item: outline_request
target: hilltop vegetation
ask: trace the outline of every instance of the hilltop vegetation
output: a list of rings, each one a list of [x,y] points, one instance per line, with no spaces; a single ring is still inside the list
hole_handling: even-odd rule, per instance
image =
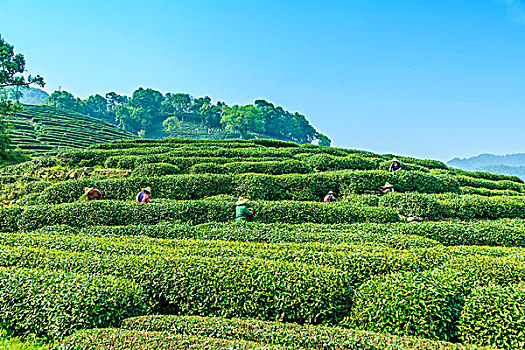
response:
[[[215,104],[207,97],[194,98],[185,93],[169,93],[165,95],[152,89],[139,88],[129,97],[110,92],[103,96],[96,94],[83,100],[75,97],[67,91],[56,91],[42,103],[52,106],[89,115],[117,125],[121,128],[141,137],[155,138],[172,137],[226,139],[224,138],[270,138],[305,143],[312,143],[329,146],[330,139],[313,128],[304,115],[289,112],[264,100],[256,100],[253,105],[237,106],[229,106],[219,101]]]
[[[1,170],[0,245],[0,299],[12,301],[0,305],[0,327],[10,334],[48,337],[70,349],[84,349],[87,344],[98,349],[171,349],[194,348],[225,349],[480,349],[479,345],[507,349],[523,349],[525,245],[525,184],[517,177],[455,170],[438,161],[400,157],[404,170],[387,172],[392,156],[362,151],[298,144],[274,140],[240,140],[136,139],[91,146],[84,150],[65,150],[52,157],[42,157]],[[235,202],[238,196],[250,197],[255,214],[252,222],[234,223]],[[135,194],[146,185],[152,187],[152,204],[135,203]],[[84,187],[100,189],[103,200],[84,201]],[[379,196],[377,189],[388,180],[397,192]],[[336,192],[339,202],[321,203],[328,190]]]

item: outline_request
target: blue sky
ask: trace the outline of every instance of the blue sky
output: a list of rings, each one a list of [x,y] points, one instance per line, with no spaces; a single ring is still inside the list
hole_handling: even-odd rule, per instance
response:
[[[151,87],[164,92],[187,92],[195,96],[205,96],[231,104],[248,104],[259,98],[304,114],[316,128],[331,137],[334,146],[338,146],[444,160],[487,152],[499,154],[525,152],[525,1],[519,0],[365,0],[291,1],[287,0],[241,1],[113,0],[109,1],[23,0],[0,0],[0,34],[26,57],[29,71],[46,77],[48,92],[61,88],[81,97],[112,91],[130,95],[137,87]]]

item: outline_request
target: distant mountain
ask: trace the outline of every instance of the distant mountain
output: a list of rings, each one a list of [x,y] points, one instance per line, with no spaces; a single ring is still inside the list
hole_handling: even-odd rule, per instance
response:
[[[30,105],[34,105],[41,104],[45,99],[49,97],[49,94],[41,89],[31,87],[22,91],[23,95],[24,96],[20,98],[20,103],[23,104]]]
[[[517,176],[525,180],[525,153],[518,153],[516,154],[504,155],[482,154],[474,157],[466,158],[455,158],[448,162],[447,165],[457,168],[469,171],[483,171],[507,175],[512,175]]]

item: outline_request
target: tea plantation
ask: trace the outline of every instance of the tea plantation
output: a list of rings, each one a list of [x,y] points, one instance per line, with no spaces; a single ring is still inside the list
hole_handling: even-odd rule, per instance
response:
[[[25,153],[35,155],[70,148],[83,148],[94,144],[133,138],[132,134],[113,125],[92,117],[78,113],[46,106],[32,106],[26,105],[21,110],[5,119],[11,128],[9,134],[12,140],[12,147],[20,149]]]
[[[17,336],[35,335],[55,344],[57,349],[346,349],[359,350],[412,349],[525,349],[525,183],[516,177],[451,169],[439,161],[399,157],[403,169],[392,173],[388,171],[392,156],[362,151],[313,146],[273,140],[235,140],[144,139],[119,141],[71,150],[0,169],[0,331]],[[235,204],[239,196],[249,198],[255,213],[252,222],[234,222]],[[151,186],[151,203],[135,203],[136,193]],[[85,187],[100,189],[103,200],[85,201]],[[377,190],[388,181],[396,192],[383,195]],[[322,203],[327,191],[334,191],[338,202]]]

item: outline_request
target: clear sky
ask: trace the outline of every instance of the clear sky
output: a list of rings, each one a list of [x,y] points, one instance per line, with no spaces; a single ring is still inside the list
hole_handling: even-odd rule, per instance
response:
[[[165,92],[187,92],[195,96],[207,96],[230,104],[249,104],[260,97],[292,111],[303,113],[317,129],[331,137],[334,146],[338,146],[444,160],[487,152],[499,154],[525,152],[525,0],[263,0],[182,1],[176,0],[95,0],[85,1],[63,0],[0,0],[0,34],[25,56],[30,72],[46,77],[48,93],[61,88],[83,98],[92,94],[113,91],[128,95],[138,87],[150,87]]]

